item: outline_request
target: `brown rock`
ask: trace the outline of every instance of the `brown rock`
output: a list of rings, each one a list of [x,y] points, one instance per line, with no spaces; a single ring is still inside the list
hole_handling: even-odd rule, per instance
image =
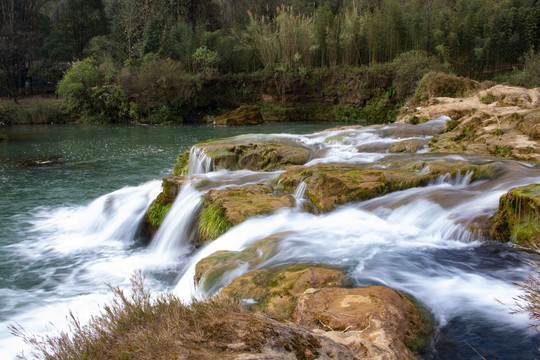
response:
[[[262,310],[266,313],[276,318],[285,319],[289,318],[293,310],[296,303],[296,299],[308,288],[314,288],[334,286],[342,286],[345,282],[345,276],[343,272],[337,269],[320,266],[297,265],[293,265],[285,268],[279,268],[261,269],[253,270],[237,278],[229,285],[222,290],[223,294],[242,299],[253,299],[257,304],[253,306],[253,309]]]
[[[430,329],[429,322],[412,302],[399,292],[382,286],[371,286],[362,288],[348,289],[341,288],[307,289],[298,299],[297,304],[292,316],[293,322],[311,329],[317,329],[334,340],[358,351],[364,359],[414,359],[415,357],[407,345],[414,348],[419,338],[426,338]]]

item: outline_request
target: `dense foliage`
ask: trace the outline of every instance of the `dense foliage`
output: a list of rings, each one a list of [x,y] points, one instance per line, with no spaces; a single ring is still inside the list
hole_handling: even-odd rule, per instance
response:
[[[153,116],[161,120],[184,114],[186,100],[190,100],[199,83],[193,76],[203,80],[228,74],[257,73],[273,74],[282,82],[285,74],[299,79],[312,69],[356,68],[395,61],[401,57],[405,73],[418,71],[415,67],[418,57],[400,56],[411,52],[424,54],[424,62],[436,62],[443,68],[458,75],[484,79],[510,70],[509,75],[499,75],[501,80],[527,86],[538,85],[540,80],[538,50],[540,46],[540,0],[284,0],[252,1],[213,0],[209,1],[176,0],[0,0],[0,95],[9,96],[48,91],[53,92],[64,71],[77,61],[65,77],[73,77],[79,61],[90,62],[99,75],[99,82],[84,84],[84,96],[93,106],[88,116],[106,120],[113,112],[116,120]],[[82,83],[70,84],[64,79],[58,93],[69,97]],[[194,85],[184,95],[172,88],[183,83]],[[172,96],[166,100],[140,101],[140,97],[152,97],[152,93],[161,96]],[[400,99],[413,84],[404,84],[405,88],[392,89]],[[143,94],[133,91],[143,82],[152,88]]]

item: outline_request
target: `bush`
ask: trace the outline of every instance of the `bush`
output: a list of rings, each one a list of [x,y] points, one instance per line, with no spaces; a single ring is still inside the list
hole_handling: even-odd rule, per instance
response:
[[[87,111],[91,109],[91,88],[100,85],[101,81],[101,77],[97,67],[93,59],[87,58],[83,60],[75,62],[71,68],[65,72],[63,77],[58,84],[57,93],[64,98],[68,106],[68,111],[74,113],[81,111]]]
[[[455,97],[464,96],[472,91],[480,88],[480,84],[477,82],[467,78],[457,76],[457,75],[440,72],[429,72],[421,79],[414,94],[414,100],[419,102],[426,101],[430,98],[437,97]]]
[[[428,56],[425,52],[419,51],[409,51],[398,56],[392,63],[395,73],[392,85],[396,93],[397,98],[399,101],[403,101],[414,94],[419,82],[425,74],[431,71],[439,70],[441,66],[436,58]]]
[[[152,58],[133,70],[124,69],[118,79],[119,84],[125,95],[126,101],[129,105],[129,115],[134,120],[150,119],[151,122],[179,122],[197,106],[198,95],[201,85],[199,78],[186,74],[183,70],[183,66],[175,61]]]

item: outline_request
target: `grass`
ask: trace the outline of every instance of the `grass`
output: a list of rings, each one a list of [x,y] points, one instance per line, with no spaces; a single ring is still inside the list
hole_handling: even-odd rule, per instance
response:
[[[169,210],[172,204],[163,205],[163,204],[156,202],[151,207],[148,212],[148,216],[149,222],[152,226],[156,226],[156,227],[160,226]]]
[[[215,239],[224,233],[232,226],[225,217],[225,213],[224,209],[214,206],[208,206],[202,210],[199,216],[199,224],[198,226],[199,234],[203,243],[207,241],[210,241]]]
[[[92,317],[88,324],[82,324],[72,313],[69,332],[62,332],[57,335],[37,336],[28,335],[21,327],[10,325],[10,331],[16,336],[20,337],[33,348],[31,358],[42,359],[97,359],[126,359],[141,360],[186,358],[190,351],[203,349],[208,338],[212,338],[219,343],[220,330],[207,325],[231,312],[238,313],[242,311],[238,303],[226,297],[217,297],[203,301],[193,300],[192,304],[186,305],[173,294],[162,294],[153,299],[143,286],[144,280],[139,271],[131,278],[132,288],[130,296],[119,288],[110,286],[114,298],[111,303],[105,306],[99,316]],[[22,359],[27,358],[21,354]]]

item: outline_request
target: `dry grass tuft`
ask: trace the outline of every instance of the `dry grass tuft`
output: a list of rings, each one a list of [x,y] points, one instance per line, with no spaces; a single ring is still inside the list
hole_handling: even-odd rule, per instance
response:
[[[517,297],[512,313],[516,314],[519,313],[524,313],[528,314],[531,321],[531,327],[540,332],[540,265],[536,264],[531,264],[535,269],[535,273],[531,275],[525,280],[523,284],[516,285],[523,289],[523,294]]]
[[[71,313],[70,331],[51,336],[35,336],[27,334],[20,326],[10,325],[11,333],[20,337],[33,348],[32,358],[43,359],[170,359],[184,358],[194,351],[199,352],[205,345],[205,340],[209,337],[216,337],[216,330],[202,324],[212,324],[212,319],[220,318],[225,313],[236,313],[241,312],[239,304],[227,297],[217,297],[203,301],[194,300],[189,306],[172,294],[159,295],[155,300],[144,288],[142,275],[138,272],[131,278],[132,286],[131,294],[127,295],[118,287],[110,287],[114,297],[112,303],[105,306],[99,316],[92,317],[88,324],[84,325]],[[21,354],[22,359],[27,358]]]

